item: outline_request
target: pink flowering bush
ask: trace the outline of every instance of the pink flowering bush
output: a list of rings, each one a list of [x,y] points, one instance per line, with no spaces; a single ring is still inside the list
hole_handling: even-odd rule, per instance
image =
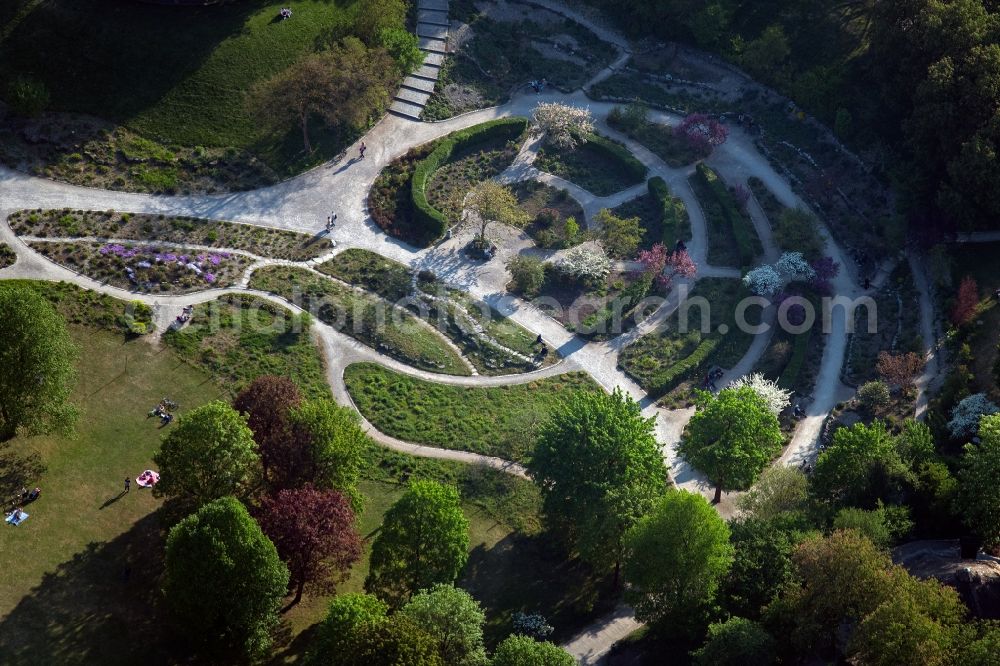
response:
[[[686,278],[694,277],[697,272],[697,267],[686,250],[681,250],[669,252],[663,244],[657,243],[651,249],[640,251],[636,259],[643,266],[642,273],[653,276],[658,286],[666,291],[671,288],[673,279],[678,276]]]

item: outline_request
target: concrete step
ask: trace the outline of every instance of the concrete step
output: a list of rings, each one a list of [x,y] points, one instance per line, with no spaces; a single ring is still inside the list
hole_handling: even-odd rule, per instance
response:
[[[418,5],[418,10],[428,10],[448,12],[449,8],[449,4],[448,0],[419,0]]]
[[[412,104],[401,100],[394,100],[390,107],[389,111],[398,115],[413,119],[418,120],[423,109],[421,105]]]
[[[425,37],[419,37],[419,41],[418,44],[420,49],[434,53],[447,54],[447,42],[443,40]]]
[[[416,34],[421,37],[428,37],[443,40],[447,40],[448,34],[448,27],[429,23],[418,23],[416,30]]]
[[[420,67],[410,75],[433,81],[437,80],[440,74],[440,68],[436,66],[425,64]]]
[[[416,77],[411,75],[405,78],[402,83],[403,87],[423,92],[432,93],[435,87],[435,81]]]
[[[440,67],[444,64],[445,55],[440,53],[429,52],[424,59],[424,64],[427,65],[436,67]]]
[[[429,93],[407,88],[401,88],[396,95],[396,99],[405,101],[417,105],[424,106],[431,95]]]
[[[448,12],[444,11],[430,10],[420,10],[418,12],[417,19],[418,23],[426,23],[448,27],[450,24]]]

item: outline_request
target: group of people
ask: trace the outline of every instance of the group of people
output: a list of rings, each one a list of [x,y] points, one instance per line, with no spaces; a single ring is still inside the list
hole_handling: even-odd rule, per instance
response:
[[[26,487],[22,487],[21,492],[9,501],[11,508],[5,512],[5,522],[16,526],[28,518],[28,514],[23,510],[23,505],[34,501],[40,496],[41,490],[37,487],[30,491]]]
[[[717,390],[716,382],[723,377],[724,373],[723,368],[715,367],[710,369],[706,376],[704,387],[713,392]]]
[[[540,80],[531,80],[530,84],[535,93],[538,94],[547,86],[547,81],[544,77]]]
[[[149,418],[155,416],[160,418],[163,425],[169,424],[174,418],[172,411],[175,411],[178,407],[177,403],[174,402],[167,398],[163,398],[160,402],[148,415]]]
[[[286,20],[292,16],[292,12],[291,8],[280,8],[279,15],[282,20]]]
[[[190,320],[193,312],[194,306],[189,305],[184,307],[181,314],[176,318],[175,322],[178,327],[182,326]]]

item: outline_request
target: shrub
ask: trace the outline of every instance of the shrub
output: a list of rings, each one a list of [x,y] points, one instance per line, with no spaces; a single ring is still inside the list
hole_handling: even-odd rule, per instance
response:
[[[515,290],[519,293],[526,296],[533,296],[539,292],[544,282],[545,274],[543,263],[539,258],[528,255],[517,255],[507,265],[511,273]]]
[[[36,79],[24,76],[18,76],[12,80],[8,87],[7,100],[12,110],[18,115],[30,117],[37,116],[48,106],[50,98],[49,92],[44,83]]]
[[[581,108],[559,103],[539,103],[534,110],[532,121],[535,129],[545,135],[545,140],[554,146],[565,149],[571,149],[582,141],[586,141],[593,130],[593,119],[589,109]]]
[[[984,393],[978,393],[969,396],[960,401],[952,412],[952,418],[948,423],[948,430],[955,439],[973,437],[978,431],[980,420],[982,416],[994,414],[1000,412],[1000,408],[994,403],[988,399]]]
[[[712,336],[702,340],[696,349],[686,358],[670,366],[650,379],[649,394],[653,396],[661,396],[669,391],[682,381],[692,376],[715,350],[722,340],[717,336]]]
[[[699,163],[696,168],[698,176],[706,187],[712,192],[714,198],[721,208],[726,220],[729,224],[739,252],[741,266],[748,266],[752,264],[755,257],[762,252],[760,241],[752,227],[741,212],[735,199],[717,173],[703,163]]]
[[[527,127],[528,121],[524,118],[507,118],[487,122],[455,133],[443,139],[429,155],[417,164],[413,172],[411,188],[411,199],[416,226],[424,231],[418,242],[429,244],[444,234],[449,224],[447,217],[428,202],[426,195],[426,184],[435,171],[448,160],[455,150],[464,149],[495,140],[513,140],[522,134]]]
[[[772,222],[774,239],[779,248],[786,251],[800,251],[808,260],[812,261],[820,258],[825,247],[825,242],[819,233],[816,219],[809,213],[801,209],[787,208]]]
[[[623,146],[607,138],[594,134],[589,134],[586,141],[591,147],[604,154],[610,159],[620,163],[622,171],[633,181],[641,181],[646,178],[647,168]]]
[[[868,382],[861,386],[857,394],[859,403],[869,414],[876,415],[889,404],[890,399],[890,395],[888,387],[884,382],[875,380]]]
[[[678,241],[690,238],[690,222],[686,208],[682,200],[672,196],[664,180],[657,176],[650,179],[647,184],[649,193],[658,200],[662,208],[662,244],[668,248],[675,247]]]
[[[566,276],[578,282],[594,284],[606,278],[612,268],[612,262],[603,251],[578,248],[569,252],[557,265],[558,270]]]
[[[778,292],[781,287],[782,282],[781,277],[775,269],[769,265],[762,265],[746,273],[743,279],[743,283],[754,293],[761,296],[772,296]]]
[[[578,333],[585,336],[620,331],[612,330],[616,313],[620,313],[621,320],[626,319],[648,294],[653,283],[653,276],[645,273],[643,276],[623,291],[618,298],[614,299],[598,311],[586,317],[581,323]]]

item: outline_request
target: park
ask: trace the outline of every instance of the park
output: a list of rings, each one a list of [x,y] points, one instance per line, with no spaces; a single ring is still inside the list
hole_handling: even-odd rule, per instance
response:
[[[1000,237],[991,196],[994,163],[998,16],[987,2],[813,3],[801,14],[785,0],[715,2],[575,0],[15,0],[0,9],[0,487],[6,522],[0,530],[0,664],[146,663],[533,666],[672,664],[1000,664]],[[943,146],[942,117],[953,125]]]

